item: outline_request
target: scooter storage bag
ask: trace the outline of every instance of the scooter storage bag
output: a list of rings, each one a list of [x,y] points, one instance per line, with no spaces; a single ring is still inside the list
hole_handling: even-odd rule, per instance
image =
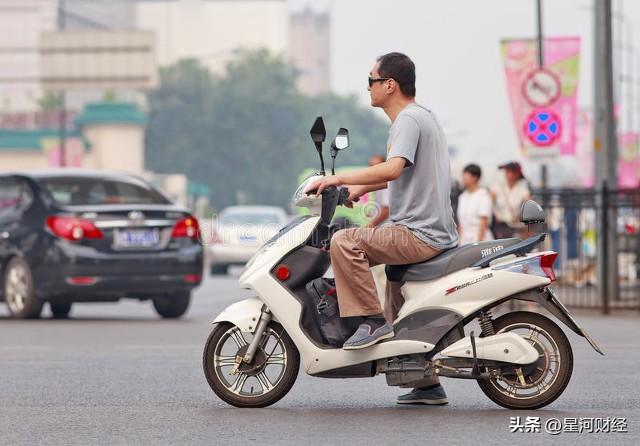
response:
[[[340,318],[339,309],[335,285],[335,280],[327,278],[318,278],[306,285],[307,292],[313,297],[314,308],[312,310],[317,319],[319,328],[323,338],[326,343],[333,346],[341,347],[346,340],[355,332],[362,319],[361,317],[356,317]]]

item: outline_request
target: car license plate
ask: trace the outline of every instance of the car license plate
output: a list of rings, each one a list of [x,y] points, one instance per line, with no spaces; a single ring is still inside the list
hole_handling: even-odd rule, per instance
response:
[[[257,241],[257,237],[255,236],[240,236],[239,238],[241,243],[243,244],[247,244],[251,245],[256,243]]]
[[[114,232],[114,246],[123,248],[142,247],[153,247],[159,244],[159,233],[158,229],[134,229],[120,230],[116,229]]]

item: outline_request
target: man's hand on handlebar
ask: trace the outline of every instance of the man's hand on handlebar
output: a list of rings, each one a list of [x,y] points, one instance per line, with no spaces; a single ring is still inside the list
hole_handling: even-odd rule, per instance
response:
[[[334,176],[327,176],[312,183],[304,191],[309,195],[314,194],[318,197],[327,187],[334,186],[338,187],[344,184],[337,174]],[[361,197],[369,192],[367,186],[357,185],[352,185],[343,187],[348,190],[348,195],[345,201],[341,204],[352,209],[353,205],[353,202],[358,202]]]
[[[353,185],[348,187],[349,193],[348,202],[345,206],[352,208],[353,206],[353,202],[358,202],[361,196],[366,195],[369,191],[366,186],[357,185]]]
[[[332,176],[326,176],[312,183],[305,189],[305,193],[311,195],[315,190],[315,195],[318,196],[329,186],[335,186],[337,187],[343,184],[338,175]]]

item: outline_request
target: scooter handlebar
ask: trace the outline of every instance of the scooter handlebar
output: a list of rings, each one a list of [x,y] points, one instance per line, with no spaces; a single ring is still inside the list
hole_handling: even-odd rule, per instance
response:
[[[346,205],[348,202],[349,194],[350,196],[349,189],[346,187],[342,187],[339,191],[338,205]]]

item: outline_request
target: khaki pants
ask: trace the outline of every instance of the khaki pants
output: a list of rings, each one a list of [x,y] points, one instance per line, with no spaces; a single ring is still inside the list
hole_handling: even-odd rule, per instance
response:
[[[406,227],[398,225],[371,228],[351,228],[337,231],[332,238],[330,251],[341,317],[373,315],[383,313],[389,323],[393,323],[404,301],[400,291],[404,282],[395,282],[377,279],[380,284],[386,282],[384,309],[382,309],[371,268],[383,264],[397,265],[421,262],[429,259],[442,252],[425,243],[414,235]],[[402,388],[423,387],[439,383],[439,376],[431,375],[419,381],[401,385]]]
[[[397,265],[415,263],[428,260],[441,252],[430,246],[418,238],[406,227],[398,225],[391,225],[373,228],[351,228],[338,231],[332,236],[330,253],[336,285],[341,317],[365,316],[383,313],[389,322],[393,322],[403,302],[400,290],[403,283],[387,281],[384,309],[380,305],[375,283],[370,268],[382,264]]]

